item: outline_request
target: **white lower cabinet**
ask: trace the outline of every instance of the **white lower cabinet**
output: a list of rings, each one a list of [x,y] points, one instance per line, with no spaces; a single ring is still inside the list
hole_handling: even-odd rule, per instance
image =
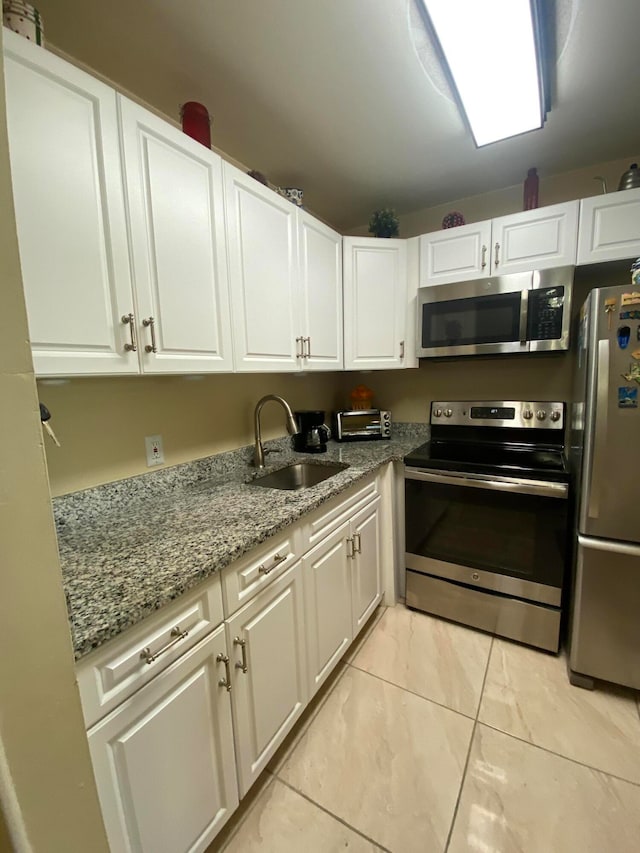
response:
[[[267,541],[202,585],[81,661],[77,673],[97,787],[110,846],[114,853],[196,853],[206,849],[265,767],[318,689],[338,663],[382,598],[382,578],[381,519],[383,475],[349,490]]]
[[[88,738],[103,815],[111,850],[115,853],[173,853],[204,851],[238,805],[230,695],[221,681],[225,679],[224,657],[227,653],[224,625],[212,633],[91,729]]]
[[[302,566],[299,561],[231,617],[226,623],[227,640],[231,653],[232,705],[240,795],[244,796],[307,705],[306,641],[304,619],[302,580]]]
[[[373,503],[365,507],[355,515],[351,521],[352,550],[351,567],[351,591],[353,636],[355,637],[374,611],[382,596],[380,545],[380,498],[377,498]]]
[[[351,582],[349,561],[350,523],[345,522],[304,556],[302,564],[304,578],[305,612],[308,646],[309,695],[313,696],[344,654],[353,638],[351,603]]]
[[[380,498],[377,497],[326,537],[304,556],[302,561],[305,593],[305,615],[308,649],[309,693],[312,697],[337,664],[381,600],[382,596],[380,547]]]

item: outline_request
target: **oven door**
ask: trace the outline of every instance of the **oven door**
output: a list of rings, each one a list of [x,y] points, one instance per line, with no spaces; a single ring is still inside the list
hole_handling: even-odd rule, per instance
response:
[[[561,593],[567,549],[567,504],[568,486],[563,483],[474,475],[464,475],[407,468],[405,472],[406,566],[416,571],[465,584],[550,605],[560,605]]]
[[[437,357],[502,353],[528,352],[527,329],[527,305],[533,274],[525,273],[456,284],[422,288],[418,291],[418,320],[417,357]]]

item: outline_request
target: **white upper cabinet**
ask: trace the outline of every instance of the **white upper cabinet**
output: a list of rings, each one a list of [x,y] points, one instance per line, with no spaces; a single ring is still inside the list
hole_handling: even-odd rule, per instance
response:
[[[580,225],[578,243],[578,264],[588,264],[606,261],[636,258],[640,255],[640,188],[583,199],[580,203]]]
[[[236,370],[243,371],[337,370],[342,368],[342,309],[341,236],[310,215],[231,165],[224,163],[225,195]]]
[[[491,274],[496,275],[524,272],[534,269],[546,269],[575,264],[579,205],[577,201],[521,212],[492,220]]]
[[[522,212],[499,218],[422,235],[420,239],[420,282],[422,286],[457,282],[493,276],[575,264],[579,203],[575,201]]]
[[[343,241],[344,327],[345,369],[386,369],[405,367],[407,308],[407,241],[399,239],[345,237]]]
[[[342,255],[342,236],[306,212],[298,210],[298,242],[301,319],[300,326],[303,339],[301,366],[303,370],[338,370],[343,368]]]
[[[299,306],[297,275],[297,226],[295,205],[229,164],[224,163],[229,268],[234,336],[235,366],[237,371],[297,371],[301,360],[302,334],[298,324]]]
[[[119,97],[126,194],[128,204],[134,280],[138,308],[137,321],[141,366],[144,373],[173,373],[231,371],[233,367],[225,234],[221,159],[185,134],[124,97]]]
[[[470,280],[488,275],[490,267],[491,221],[486,221],[421,235],[420,240],[420,279],[421,285],[447,283]]]
[[[137,353],[129,348],[136,328],[121,319],[135,313],[131,284],[118,133],[116,94],[112,89],[41,48],[5,29],[3,34],[9,140],[16,220],[32,350],[37,376],[138,373]]]

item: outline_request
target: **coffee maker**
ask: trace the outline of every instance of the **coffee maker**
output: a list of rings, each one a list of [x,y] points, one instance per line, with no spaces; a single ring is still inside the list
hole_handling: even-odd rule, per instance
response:
[[[310,410],[308,411],[294,411],[294,417],[298,426],[298,433],[292,437],[293,449],[299,452],[314,453],[325,453],[327,442],[331,436],[330,429],[324,424],[325,412],[320,410]]]

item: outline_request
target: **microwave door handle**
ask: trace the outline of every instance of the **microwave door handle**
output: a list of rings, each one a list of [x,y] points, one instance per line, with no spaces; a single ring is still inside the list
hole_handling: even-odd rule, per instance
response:
[[[529,289],[526,289],[521,292],[520,315],[519,336],[521,345],[523,346],[527,344],[528,306]]]

